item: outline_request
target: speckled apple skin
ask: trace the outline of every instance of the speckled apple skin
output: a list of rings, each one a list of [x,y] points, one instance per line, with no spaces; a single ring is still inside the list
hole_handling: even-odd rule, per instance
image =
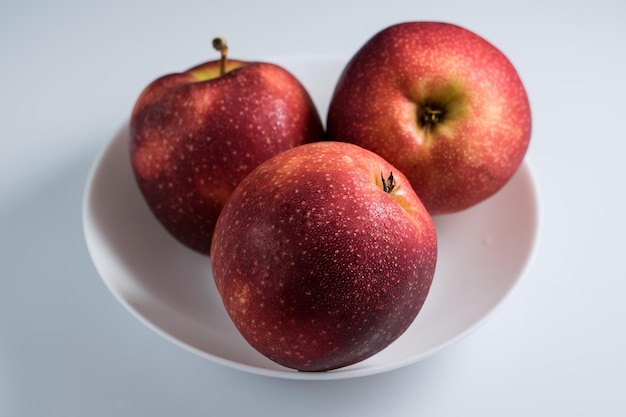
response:
[[[531,133],[531,115],[528,97],[516,70],[504,54],[486,40],[470,31],[452,24],[436,22],[408,22],[391,26],[374,35],[352,58],[339,79],[332,97],[327,118],[327,131],[329,139],[349,141],[374,151],[396,166],[407,176],[420,198],[431,214],[453,213],[469,208],[496,193],[514,174],[522,162],[528,147]],[[418,107],[430,102],[447,110],[441,121],[431,129],[425,129],[418,120]]]
[[[247,63],[230,59],[227,74],[216,78],[206,79],[219,73],[219,61],[213,61],[193,68],[185,72],[163,76],[147,86],[138,99],[132,113],[130,151],[132,167],[139,187],[148,205],[156,217],[170,233],[182,243],[199,252],[208,255],[215,223],[222,208],[232,191],[244,177],[265,160],[289,148],[322,139],[323,127],[318,113],[308,93],[298,80],[281,67],[267,63]]]
[[[437,241],[432,219],[402,174],[376,154],[351,144],[336,142],[320,142],[291,149],[262,164],[240,184],[225,207],[216,226],[211,255],[214,278],[228,314],[246,340],[262,354],[287,367],[303,371],[325,371],[346,366],[363,360],[382,350],[399,337],[415,319],[428,294],[436,267]],[[381,175],[388,177],[392,171],[397,184],[390,195],[382,189]]]

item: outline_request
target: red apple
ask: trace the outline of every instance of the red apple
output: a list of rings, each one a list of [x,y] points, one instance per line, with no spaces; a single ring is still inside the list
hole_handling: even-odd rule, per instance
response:
[[[303,371],[325,371],[356,363],[382,350],[402,334],[413,321],[423,305],[434,275],[437,253],[436,234],[432,219],[402,173],[379,156],[358,146],[340,142],[319,142],[293,148],[266,161],[241,182],[224,208],[216,226],[211,253],[212,266],[216,285],[229,315],[245,339],[262,354],[284,366]]]
[[[138,185],[148,205],[156,217],[173,236],[192,249],[208,255],[214,226],[221,209],[238,183],[258,165],[272,156],[295,146],[322,139],[323,127],[318,113],[308,93],[300,82],[286,70],[270,63],[248,62],[226,59],[224,54],[223,59],[205,63],[183,72],[163,76],[150,83],[137,100],[131,116],[131,161]]]
[[[374,35],[350,60],[337,83],[329,108],[327,126],[329,139],[349,141],[378,153],[403,172],[431,214],[452,213],[472,206],[494,194],[511,178],[521,164],[528,147],[531,130],[531,113],[526,91],[513,65],[497,48],[473,32],[452,24],[433,22],[409,22],[391,26]]]

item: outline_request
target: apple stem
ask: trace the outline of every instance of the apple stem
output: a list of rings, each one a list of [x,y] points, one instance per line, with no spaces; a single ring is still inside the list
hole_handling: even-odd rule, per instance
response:
[[[221,53],[220,68],[220,75],[224,75],[226,72],[226,67],[228,48],[226,41],[222,38],[218,37],[213,39],[212,44],[214,48]]]
[[[383,191],[384,191],[389,194],[394,190],[396,184],[392,171],[386,181],[385,179],[382,172],[381,173],[381,178],[383,186]]]

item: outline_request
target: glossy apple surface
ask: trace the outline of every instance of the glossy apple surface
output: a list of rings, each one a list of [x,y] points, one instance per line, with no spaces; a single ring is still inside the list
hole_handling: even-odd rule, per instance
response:
[[[407,22],[386,28],[367,41],[348,63],[337,84],[329,108],[327,122],[328,136],[332,139],[349,141],[376,152],[403,172],[431,214],[452,213],[468,208],[493,195],[511,178],[521,164],[528,147],[531,133],[531,115],[528,97],[518,73],[507,57],[493,45],[473,32],[453,24],[434,22]]]
[[[322,123],[310,96],[301,83],[283,68],[269,63],[250,63],[228,59],[225,73],[221,76],[219,60],[206,63],[182,73],[170,74],[157,79],[147,86],[138,99],[132,112],[130,153],[133,170],[140,189],[148,205],[156,217],[172,235],[185,245],[201,253],[209,254],[212,235],[219,213],[233,190],[244,177],[263,161],[289,148],[321,139],[323,135]]]
[[[212,245],[211,260],[216,285],[228,313],[243,336],[254,348],[277,363],[303,371],[326,371],[358,362],[382,350],[401,335],[413,321],[424,303],[434,275],[437,255],[437,241],[433,221],[401,172],[374,153],[352,144],[337,142],[319,142],[293,148],[266,161],[241,182],[222,211],[216,227]]]

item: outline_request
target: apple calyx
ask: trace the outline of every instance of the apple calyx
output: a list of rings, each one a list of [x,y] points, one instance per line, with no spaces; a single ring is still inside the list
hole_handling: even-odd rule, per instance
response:
[[[391,194],[395,187],[396,183],[392,173],[391,171],[389,176],[385,181],[385,179],[382,172],[381,173],[381,179],[383,187],[383,191],[387,192],[385,193]]]
[[[434,104],[426,103],[419,106],[418,109],[418,122],[422,128],[429,132],[433,130],[436,125],[444,119],[445,113],[441,107]]]
[[[212,44],[213,48],[221,53],[220,66],[220,76],[224,75],[226,71],[227,56],[228,50],[228,46],[225,40],[221,37],[217,37],[213,39]]]

